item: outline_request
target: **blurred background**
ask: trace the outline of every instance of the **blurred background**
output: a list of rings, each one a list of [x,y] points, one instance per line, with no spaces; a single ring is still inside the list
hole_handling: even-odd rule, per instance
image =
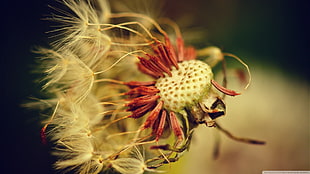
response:
[[[264,140],[268,143],[263,146],[243,144],[229,139],[214,129],[201,126],[197,129],[190,150],[180,162],[165,168],[171,173],[222,174],[258,174],[265,170],[310,170],[310,163],[309,92],[309,50],[308,37],[310,16],[307,2],[298,1],[260,0],[167,0],[162,4],[161,14],[176,20],[181,26],[184,36],[188,43],[200,48],[210,45],[214,45],[222,48],[224,52],[229,52],[237,55],[247,62],[252,71],[253,82],[249,89],[240,96],[236,97],[226,97],[227,115],[219,120],[222,126],[236,135]],[[45,174],[54,173],[51,166],[54,160],[49,153],[49,147],[41,144],[40,139],[40,117],[36,112],[23,109],[19,106],[31,96],[40,96],[40,87],[33,81],[40,76],[31,73],[34,67],[36,55],[29,51],[38,45],[47,46],[49,41],[45,32],[50,30],[48,22],[41,20],[51,11],[47,5],[56,3],[52,0],[30,1],[15,0],[2,2],[0,13],[2,17],[1,27],[2,37],[1,73],[3,98],[1,120],[1,145],[3,154],[1,160],[2,170],[9,169],[7,173]],[[212,156],[215,140],[219,135],[221,140],[220,149],[220,157],[213,161]],[[240,87],[238,83],[229,83],[230,88]]]

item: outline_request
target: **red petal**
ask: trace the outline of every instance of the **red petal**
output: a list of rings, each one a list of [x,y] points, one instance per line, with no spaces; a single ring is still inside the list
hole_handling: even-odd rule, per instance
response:
[[[157,102],[155,101],[160,98],[160,96],[154,95],[152,96],[143,96],[136,98],[132,99],[129,103],[124,106],[126,106],[130,107],[130,110],[135,110],[135,108],[145,105],[149,103]]]
[[[140,86],[150,86],[155,84],[157,82],[153,81],[144,82],[136,81],[132,81],[128,82],[124,82],[124,84],[131,88],[134,88]]]
[[[134,110],[129,109],[126,111],[132,111],[132,115],[131,115],[128,117],[135,118],[139,118],[143,116],[148,112],[154,109],[154,108],[156,104],[155,102],[153,103],[149,103],[143,106],[133,109]]]
[[[163,101],[160,101],[153,110],[152,110],[144,124],[143,128],[148,128],[153,125],[155,121],[158,117],[163,105]]]
[[[176,116],[174,112],[170,112],[169,115],[170,117],[171,127],[175,135],[178,139],[178,140],[182,140],[183,138],[183,133],[179,123],[177,120]]]
[[[156,139],[158,142],[158,140],[161,136],[163,133],[166,120],[166,116],[167,114],[165,110],[163,110],[161,115],[159,124],[156,129],[157,129],[156,134]]]
[[[211,80],[211,82],[215,88],[222,92],[223,93],[227,95],[234,96],[239,95],[242,93],[238,93],[232,90],[226,88],[220,85],[220,84],[213,80]]]
[[[45,132],[46,130],[46,126],[45,126],[41,129],[40,133],[41,139],[42,144],[46,145],[47,144],[47,140]]]
[[[140,86],[135,88],[134,88],[129,91],[130,92],[125,93],[125,94],[130,96],[131,98],[136,97],[138,97],[142,95],[154,95],[160,91],[155,87],[153,86]]]

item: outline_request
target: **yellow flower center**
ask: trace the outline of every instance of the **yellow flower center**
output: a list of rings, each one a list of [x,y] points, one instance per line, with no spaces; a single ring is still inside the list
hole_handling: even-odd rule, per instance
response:
[[[171,73],[173,73],[171,77],[166,74],[164,77],[159,78],[155,84],[156,88],[160,90],[159,96],[161,97],[160,100],[164,101],[164,108],[171,111],[178,112],[186,107],[196,104],[209,90],[211,86],[211,79],[213,78],[213,74],[210,66],[202,61],[196,60],[188,60],[190,61],[185,61],[178,64],[179,69],[172,67]]]

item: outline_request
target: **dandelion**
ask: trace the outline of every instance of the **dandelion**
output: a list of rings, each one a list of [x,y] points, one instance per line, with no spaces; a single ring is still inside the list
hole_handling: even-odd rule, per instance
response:
[[[131,12],[115,12],[111,10],[108,1],[85,1],[81,0],[75,1],[64,0],[63,4],[67,7],[68,12],[54,7],[57,13],[52,15],[48,19],[62,24],[50,32],[57,38],[51,45],[51,49],[39,48],[36,52],[41,54],[41,70],[45,75],[43,88],[52,98],[28,105],[32,106],[43,106],[51,116],[45,123],[41,134],[43,142],[53,142],[53,152],[58,158],[55,164],[55,168],[64,172],[73,171],[77,173],[98,173],[104,171],[116,172],[125,174],[136,173],[142,173],[146,171],[157,172],[156,168],[168,163],[177,161],[190,144],[194,128],[201,124],[217,128],[235,140],[259,144],[264,142],[235,137],[216,123],[215,119],[225,114],[224,95],[235,96],[240,94],[215,81],[212,69],[217,63],[225,61],[224,56],[229,56],[239,61],[249,73],[249,67],[235,55],[222,53],[217,47],[210,47],[200,50],[185,45],[179,28],[174,22],[168,19],[155,19],[143,14]],[[165,32],[168,27],[172,29],[174,33]],[[143,150],[143,156],[139,148]]]

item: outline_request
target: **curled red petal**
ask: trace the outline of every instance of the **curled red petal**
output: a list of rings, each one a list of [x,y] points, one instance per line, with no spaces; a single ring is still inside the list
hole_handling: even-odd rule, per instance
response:
[[[232,96],[240,95],[242,93],[238,93],[232,90],[226,88],[220,85],[220,84],[213,80],[211,80],[212,85],[217,89],[223,93],[227,95]]]
[[[46,132],[46,126],[45,126],[41,129],[40,133],[41,139],[42,144],[45,145],[47,144],[47,140],[45,130]]]
[[[136,108],[130,108],[125,111],[132,111],[132,115],[128,116],[131,118],[139,118],[143,116],[151,110],[153,110],[156,105],[155,101],[154,103],[149,103],[140,107]]]
[[[131,107],[129,108],[134,109],[141,106],[145,105],[149,103],[153,103],[157,101],[156,100],[160,98],[160,96],[154,95],[152,96],[143,96],[136,98],[132,99],[129,103],[124,106],[126,106]]]
[[[196,52],[196,51],[194,47],[186,47],[184,50],[184,59],[187,60],[192,60],[196,59],[196,55],[197,57]]]
[[[137,64],[139,70],[144,73],[151,76],[156,79],[160,77],[160,74],[157,73],[149,69],[142,64],[140,63]]]
[[[151,86],[155,84],[157,82],[155,81],[149,81],[145,82],[137,81],[132,81],[128,82],[124,82],[124,84],[128,86],[130,88],[134,88],[140,86]]]
[[[159,115],[163,105],[163,101],[160,101],[153,110],[152,110],[144,124],[143,128],[148,128],[152,126],[155,122]]]
[[[154,95],[160,91],[154,86],[140,86],[135,88],[134,88],[130,90],[126,93],[125,94],[125,95],[129,95],[131,98],[136,97],[147,95]]]
[[[156,134],[156,140],[157,142],[163,133],[165,125],[166,119],[167,114],[165,110],[163,110],[160,118],[159,124],[156,129],[157,129]]]
[[[170,76],[172,76],[170,69],[166,66],[164,64],[160,59],[159,57],[153,56],[149,54],[145,54],[150,58],[150,60],[154,65],[154,66],[158,67],[161,71],[166,73]]]
[[[171,127],[174,133],[178,140],[182,140],[183,138],[183,133],[179,123],[177,120],[177,118],[174,112],[170,112],[169,114],[170,118]]]
[[[184,42],[182,38],[180,37],[178,37],[176,43],[177,43],[178,57],[178,61],[182,62],[184,59]]]

